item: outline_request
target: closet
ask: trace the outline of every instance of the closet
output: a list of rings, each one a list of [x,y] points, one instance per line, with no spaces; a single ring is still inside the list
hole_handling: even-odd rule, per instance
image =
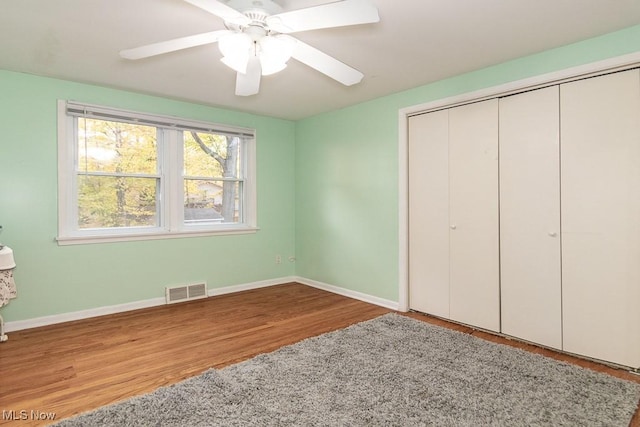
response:
[[[640,367],[640,155],[640,70],[635,69],[570,82],[413,116],[408,119],[409,241],[409,305],[412,309],[561,350],[636,368]]]

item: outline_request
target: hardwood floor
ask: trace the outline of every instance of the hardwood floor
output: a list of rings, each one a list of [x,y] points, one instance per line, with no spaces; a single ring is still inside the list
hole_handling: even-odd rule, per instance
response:
[[[210,368],[220,368],[307,338],[334,330],[390,312],[390,310],[295,283],[292,283],[184,303],[157,307],[10,333],[10,340],[0,345],[0,423],[9,426],[46,425],[52,421],[33,419],[54,413],[58,420],[167,385],[198,374]],[[407,313],[410,317],[469,333],[487,339],[523,348],[624,378],[640,382],[640,377],[629,373],[529,345],[507,340],[417,313]],[[640,417],[637,410],[632,426],[640,427]]]

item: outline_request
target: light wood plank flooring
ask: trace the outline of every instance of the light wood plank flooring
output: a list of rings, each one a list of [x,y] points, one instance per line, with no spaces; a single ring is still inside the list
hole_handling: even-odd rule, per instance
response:
[[[50,421],[32,419],[53,412],[58,420],[167,385],[198,374],[210,368],[220,368],[313,336],[334,330],[390,312],[390,310],[295,283],[291,283],[179,304],[157,307],[10,333],[10,340],[0,345],[0,411],[5,411],[5,419],[0,415],[0,424],[10,426],[47,425]],[[490,340],[516,346],[620,377],[640,382],[640,378],[630,373],[484,333],[417,313],[407,313],[411,317],[468,333]],[[27,419],[8,421],[6,415],[11,411],[18,418],[24,415]],[[640,427],[640,416],[637,411],[632,426]]]

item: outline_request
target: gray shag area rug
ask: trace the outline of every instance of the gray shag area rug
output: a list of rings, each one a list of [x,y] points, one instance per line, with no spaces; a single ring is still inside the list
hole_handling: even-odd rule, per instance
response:
[[[640,398],[640,385],[502,345],[398,315],[388,314],[381,317],[303,341],[220,370],[213,370],[171,386],[62,421],[56,426],[379,426],[628,426]]]

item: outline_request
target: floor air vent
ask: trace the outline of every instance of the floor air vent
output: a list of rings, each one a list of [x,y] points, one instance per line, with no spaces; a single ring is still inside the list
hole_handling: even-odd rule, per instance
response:
[[[207,290],[206,283],[198,283],[189,285],[172,287],[166,287],[166,303],[168,304],[180,302],[207,297]]]

